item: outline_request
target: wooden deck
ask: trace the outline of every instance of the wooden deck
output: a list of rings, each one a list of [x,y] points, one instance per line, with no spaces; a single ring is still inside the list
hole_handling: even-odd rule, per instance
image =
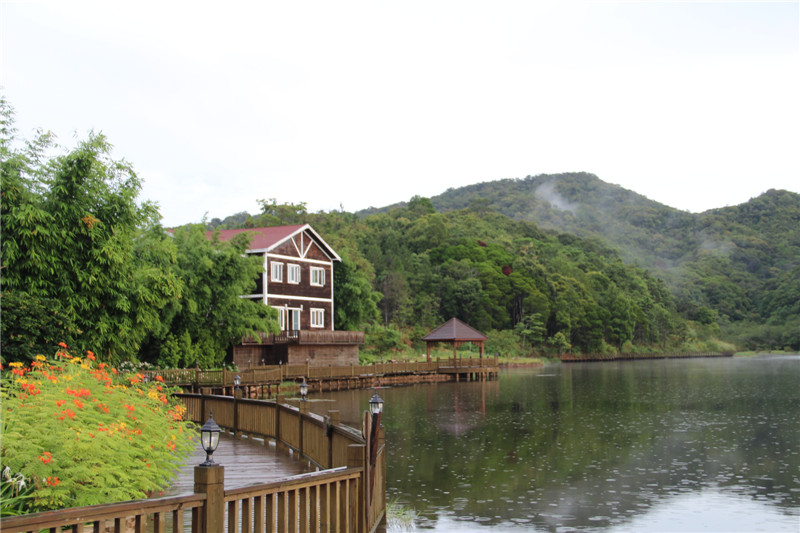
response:
[[[252,441],[225,437],[214,455],[217,466],[196,466],[206,458],[197,451],[184,468],[194,472],[190,481],[184,473],[170,490],[170,496],[156,495],[148,499],[50,511],[2,519],[3,533],[28,533],[42,530],[97,531],[174,532],[241,533],[257,531],[304,532],[347,532],[368,533],[376,530],[385,518],[385,476],[386,464],[385,437],[380,425],[380,415],[365,414],[363,432],[340,424],[338,412],[332,411],[325,417],[307,412],[305,404],[299,408],[273,402],[241,399],[237,397],[180,394],[190,420],[200,422],[206,421],[212,408],[218,425],[237,436],[247,435]],[[303,473],[311,462],[322,470]],[[303,461],[294,461],[291,457],[303,457]]]
[[[219,446],[213,456],[213,460],[225,467],[225,485],[229,488],[238,488],[252,484],[265,483],[316,470],[306,461],[301,461],[285,449],[278,449],[273,441],[265,444],[264,440],[247,438],[237,439],[223,432]],[[163,496],[181,496],[194,493],[194,467],[205,461],[205,454],[198,446],[192,455],[181,469],[175,482],[164,492]]]
[[[422,362],[395,362],[366,365],[331,366],[314,366],[309,364],[260,366],[240,371],[185,369],[154,370],[145,372],[149,379],[161,379],[167,384],[179,386],[187,392],[229,395],[233,395],[235,377],[239,376],[242,388],[246,390],[245,397],[258,398],[271,398],[280,393],[280,384],[289,381],[306,381],[312,391],[323,391],[357,389],[376,387],[390,384],[413,383],[429,381],[464,381],[496,379],[499,371],[499,360],[494,357],[475,358],[441,359]]]

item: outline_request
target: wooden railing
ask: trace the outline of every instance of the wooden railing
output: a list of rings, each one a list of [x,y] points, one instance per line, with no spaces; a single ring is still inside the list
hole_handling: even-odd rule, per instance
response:
[[[278,481],[224,490],[224,466],[195,467],[195,494],[181,497],[161,498],[60,510],[3,519],[0,525],[2,532],[55,531],[65,527],[72,531],[116,532],[131,531],[221,533],[225,530],[232,533],[257,531],[340,532],[371,533],[385,517],[385,448],[383,431],[379,426],[363,435],[358,430],[338,424],[338,412],[331,410],[326,418],[274,401],[247,400],[236,397],[184,394],[178,395],[187,407],[187,418],[199,423],[205,421],[211,411],[217,424],[238,436],[245,435],[275,439],[280,445],[289,447],[320,467],[322,471],[286,478]]]
[[[0,529],[5,533],[39,532],[41,530],[59,531],[65,527],[74,532],[84,531],[105,532],[145,531],[147,523],[152,525],[153,531],[166,531],[183,532],[186,526],[196,522],[207,498],[206,494],[193,494],[188,496],[128,501],[129,502],[63,509],[20,516],[3,518],[0,522]]]
[[[344,378],[361,378],[373,376],[386,376],[408,374],[428,374],[462,372],[484,369],[496,369],[500,365],[496,357],[474,358],[439,359],[428,362],[399,362],[379,363],[367,365],[329,366],[313,366],[309,364],[300,364],[261,366],[239,371],[216,370],[212,371],[190,369],[158,370],[144,372],[151,380],[159,376],[168,384],[202,387],[209,386],[231,387],[234,383],[234,378],[238,375],[244,385],[280,384],[282,381],[308,379],[318,380]]]
[[[305,330],[292,330],[290,331],[283,331],[278,334],[259,333],[257,337],[246,337],[241,340],[243,344],[308,344],[328,345],[345,344],[349,345],[356,344],[364,344],[365,340],[365,332],[357,331]]]

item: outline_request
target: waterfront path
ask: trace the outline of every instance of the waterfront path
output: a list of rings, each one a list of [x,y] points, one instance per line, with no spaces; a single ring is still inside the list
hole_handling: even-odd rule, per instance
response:
[[[265,446],[263,440],[246,438],[238,439],[223,433],[218,447],[213,456],[213,460],[225,467],[225,489],[235,488],[253,484],[264,483],[311,471],[307,461],[300,461],[291,456],[288,450],[278,450],[273,442]],[[194,477],[194,467],[205,461],[205,453],[200,449],[198,433],[198,444],[193,454],[181,469],[177,478],[169,490],[165,491],[164,496],[175,496],[193,493]]]

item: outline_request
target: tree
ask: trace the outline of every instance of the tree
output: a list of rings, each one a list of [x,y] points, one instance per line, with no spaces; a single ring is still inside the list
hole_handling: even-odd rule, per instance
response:
[[[357,330],[365,323],[374,321],[378,315],[377,303],[380,298],[380,293],[374,292],[367,278],[355,265],[350,259],[343,255],[341,262],[334,265],[334,307],[335,311],[334,328],[338,330]]]
[[[66,155],[45,158],[44,153],[53,148],[52,135],[44,134],[19,149],[14,148],[13,115],[5,101],[0,101],[4,119],[2,131],[0,173],[2,180],[2,246],[3,302],[34,298],[49,305],[80,332],[76,348],[92,347],[104,361],[135,357],[143,339],[158,326],[159,311],[172,299],[180,296],[181,282],[168,270],[159,267],[173,260],[166,236],[158,225],[158,212],[151,202],[136,203],[142,184],[129,164],[111,158],[111,146],[102,134],[92,134]],[[27,329],[23,322],[7,324],[4,319],[3,340],[24,338],[33,346],[53,345],[52,330]]]
[[[196,224],[175,229],[173,241],[177,259],[174,269],[183,286],[182,298],[171,301],[161,314],[162,327],[151,335],[143,350],[143,357],[166,367],[188,367],[197,365],[204,368],[220,367],[230,346],[239,342],[243,336],[266,332],[279,333],[277,311],[259,302],[240,297],[244,294],[252,294],[256,278],[263,271],[263,257],[243,254],[249,244],[245,233],[227,242],[206,239],[204,225]]]
[[[247,227],[257,227],[300,224],[306,223],[307,214],[307,210],[305,202],[301,202],[297,204],[290,203],[286,204],[277,204],[275,197],[268,200],[259,199],[258,202],[262,209],[261,214],[247,221]]]
[[[526,316],[519,322],[515,325],[514,330],[522,339],[522,348],[525,350],[526,340],[530,340],[531,344],[538,343],[545,339],[546,331],[542,317],[537,313]]]
[[[548,343],[558,350],[558,356],[563,355],[564,352],[570,350],[571,346],[566,336],[560,331],[553,336],[548,340]]]

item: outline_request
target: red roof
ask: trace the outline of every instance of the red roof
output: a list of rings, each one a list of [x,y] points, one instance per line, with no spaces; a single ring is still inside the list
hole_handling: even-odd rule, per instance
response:
[[[307,224],[302,224],[298,225],[280,226],[212,231],[205,232],[208,239],[212,238],[217,232],[221,241],[227,241],[231,239],[236,235],[243,233],[250,233],[252,235],[248,251],[269,251],[288,240],[297,234],[306,231],[321,248],[335,261],[340,261],[339,257],[331,247]]]
[[[475,329],[456,318],[453,318],[432,331],[421,340],[428,341],[480,341],[487,340],[488,337]]]

